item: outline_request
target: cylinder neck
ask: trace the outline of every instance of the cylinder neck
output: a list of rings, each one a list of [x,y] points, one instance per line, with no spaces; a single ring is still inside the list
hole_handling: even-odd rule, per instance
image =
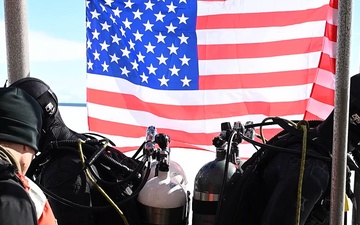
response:
[[[166,180],[165,179],[169,178],[169,171],[163,171],[159,170],[158,173],[157,177],[162,180]]]
[[[226,155],[226,151],[223,149],[217,149],[216,152],[216,160],[220,160],[218,161],[223,160],[224,160]]]

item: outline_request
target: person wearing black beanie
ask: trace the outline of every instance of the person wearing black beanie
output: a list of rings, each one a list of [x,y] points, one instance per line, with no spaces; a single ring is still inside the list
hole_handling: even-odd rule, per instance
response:
[[[106,221],[112,221],[111,224],[123,224],[122,219],[90,181],[86,175],[80,161],[78,149],[69,148],[60,150],[52,148],[60,143],[68,143],[76,141],[80,139],[84,141],[89,140],[89,136],[85,134],[76,132],[68,127],[63,120],[59,109],[59,105],[57,96],[45,82],[35,77],[26,77],[16,81],[9,86],[23,89],[36,100],[43,111],[43,121],[42,132],[39,147],[40,154],[34,160],[28,172],[28,175],[34,177],[36,182],[42,185],[46,193],[53,196],[49,200],[59,225],[102,225]],[[132,224],[140,224],[135,202],[136,198],[133,198],[133,190],[138,190],[139,184],[142,178],[141,176],[122,175],[123,168],[135,169],[139,162],[108,146],[106,149],[106,157],[102,160],[100,156],[92,165],[92,167],[107,194],[119,202],[125,199],[120,206],[128,220]],[[122,184],[123,177],[133,177]],[[122,185],[127,186],[130,184],[132,188],[128,188],[124,191]],[[125,198],[130,195],[131,198]]]
[[[42,110],[37,103],[31,96],[21,89],[17,88],[1,88],[0,91],[0,218],[1,224],[13,225],[32,224],[43,224],[56,225],[56,220],[48,203],[46,197],[39,187],[28,179],[25,175],[36,152],[38,152],[38,147],[42,125]]]
[[[42,125],[42,117],[41,119],[42,112],[41,108],[38,106],[32,97],[22,90],[13,88],[9,89],[4,89],[0,89],[0,141],[5,141],[12,142],[25,145],[32,149],[36,152],[38,151],[38,147]]]

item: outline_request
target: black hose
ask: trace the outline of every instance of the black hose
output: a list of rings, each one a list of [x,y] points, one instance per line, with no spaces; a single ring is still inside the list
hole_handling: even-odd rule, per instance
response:
[[[235,130],[234,132],[233,130],[228,141],[228,143],[225,156],[225,164],[223,176],[221,188],[219,195],[219,199],[217,207],[216,214],[219,214],[221,207],[222,204],[221,204],[223,197],[224,196],[227,182],[227,176],[229,164],[230,149],[231,149],[233,141],[233,138],[236,134]],[[215,223],[213,224],[218,224],[218,216],[215,217]]]
[[[124,175],[126,176],[130,175],[133,171],[133,170],[122,164],[114,159],[108,155],[103,153],[99,155],[99,159],[103,159],[105,164],[109,163],[108,167],[115,168],[113,167],[120,169],[122,173],[126,174]],[[63,140],[61,141],[54,141],[49,144],[50,148],[55,149],[59,148],[60,147],[69,146],[69,144],[75,149],[77,149],[77,141],[75,140]],[[99,143],[99,140],[88,140],[83,144],[85,152],[86,150],[90,151],[93,153],[97,151],[99,149],[96,147],[89,144],[94,144]]]
[[[96,172],[97,171],[94,171],[92,167],[89,167],[89,169],[92,174],[97,180],[102,182],[103,183],[107,185],[113,186],[114,185],[121,185],[125,183],[125,182],[129,182],[131,180],[136,176],[138,176],[140,175],[140,171],[144,166],[146,162],[142,162],[137,165],[137,166],[130,175],[126,176],[126,177],[119,181],[106,181],[101,178]]]
[[[285,148],[279,147],[258,142],[253,140],[246,137],[241,134],[241,137],[248,142],[254,145],[256,145],[262,148],[265,148],[277,151],[290,153],[295,154],[300,154],[302,153],[296,150]],[[306,155],[310,157],[315,158],[326,161],[329,161],[333,160],[329,157],[317,155],[312,154],[307,152]]]
[[[69,207],[74,207],[91,210],[92,211],[104,211],[109,209],[113,209],[114,208],[110,205],[106,206],[89,206],[75,203],[67,199],[61,197],[53,193],[45,187],[43,186],[38,182],[34,180],[33,180],[43,191],[47,196],[64,205],[71,206]],[[150,161],[148,161],[148,166],[145,175],[142,180],[140,184],[133,192],[133,193],[122,200],[114,203],[120,206],[121,205],[127,202],[137,196],[146,183],[150,174],[151,169],[150,165]]]

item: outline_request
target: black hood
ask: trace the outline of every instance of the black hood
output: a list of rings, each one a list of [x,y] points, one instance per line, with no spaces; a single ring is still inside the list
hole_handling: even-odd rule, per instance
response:
[[[24,90],[29,94],[39,103],[43,110],[43,118],[42,135],[40,141],[40,148],[44,148],[52,141],[72,140],[76,140],[80,138],[84,139],[83,135],[79,134],[72,130],[67,127],[62,118],[59,109],[57,96],[45,82],[37,78],[31,77],[27,77],[18,80],[10,85],[10,87],[16,87],[20,88]]]

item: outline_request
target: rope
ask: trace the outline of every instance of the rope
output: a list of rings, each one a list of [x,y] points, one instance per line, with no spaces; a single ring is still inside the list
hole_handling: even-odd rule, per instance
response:
[[[290,120],[283,119],[281,119],[297,129],[302,130],[303,132],[302,148],[301,157],[300,171],[298,185],[297,195],[296,210],[295,225],[300,225],[301,211],[302,190],[303,181],[305,166],[306,157],[307,141],[307,133],[309,126],[308,122],[304,120],[300,121],[296,123]],[[263,128],[264,127],[260,126],[260,136],[263,143],[266,143],[266,139],[264,137],[263,132]],[[271,117],[267,117],[262,122],[263,125],[267,120],[273,120],[277,118]]]
[[[85,157],[82,148],[82,144],[86,142],[78,138],[78,148],[81,161],[82,164],[86,174],[90,180],[93,184],[98,190],[105,198],[115,209],[118,213],[122,219],[125,225],[129,225],[129,224],[125,216],[121,210],[116,204],[107,194],[96,182],[94,178],[92,176],[87,166],[86,167]],[[106,148],[106,145],[109,143],[107,142],[104,144]]]
[[[301,158],[300,171],[298,184],[297,199],[296,210],[295,225],[299,225],[300,223],[301,206],[302,194],[302,189],[303,181],[305,166],[306,157],[307,143],[307,134],[308,128],[309,126],[307,122],[303,120],[298,123],[297,124],[297,128],[303,131],[302,151]]]

